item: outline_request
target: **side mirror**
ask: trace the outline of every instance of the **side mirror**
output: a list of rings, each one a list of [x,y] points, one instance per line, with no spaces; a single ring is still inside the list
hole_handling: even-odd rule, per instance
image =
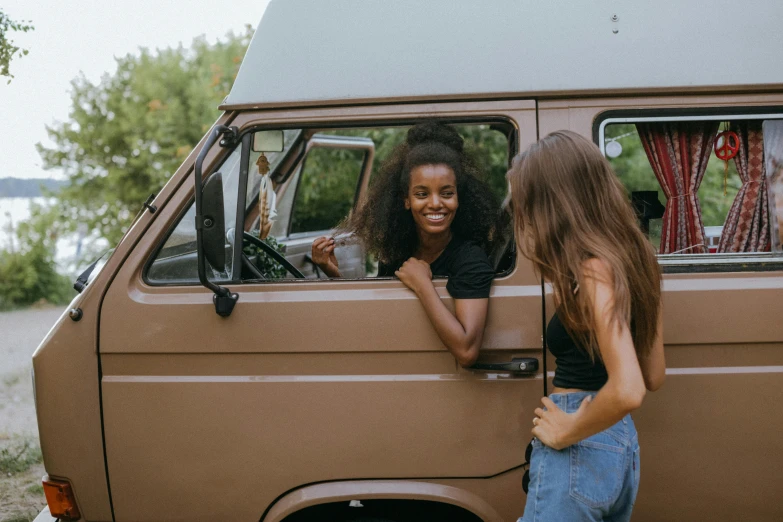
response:
[[[261,130],[263,131],[258,131],[253,134],[253,141],[252,150],[255,152],[282,152],[284,149],[284,135],[282,130]]]
[[[199,280],[203,286],[214,292],[213,301],[216,313],[224,318],[230,316],[239,297],[237,293],[209,281],[206,272],[207,259],[213,267],[221,270],[225,269],[225,226],[224,221],[222,176],[218,173],[214,174],[202,185],[203,163],[211,147],[222,137],[221,146],[237,142],[238,128],[216,125],[208,136],[194,164],[195,201],[196,213],[195,222],[197,245],[197,259]]]
[[[203,239],[203,252],[210,265],[216,270],[221,271],[225,270],[225,227],[224,218],[222,174],[218,172],[209,177],[202,190],[202,213]]]

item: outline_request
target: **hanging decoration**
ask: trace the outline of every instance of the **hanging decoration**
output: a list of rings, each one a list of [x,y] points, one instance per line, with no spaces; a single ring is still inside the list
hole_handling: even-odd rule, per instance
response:
[[[605,145],[604,150],[606,156],[612,159],[616,158],[620,156],[623,150],[623,148],[619,140],[637,134],[635,131],[633,132],[629,132],[618,136],[605,138]]]
[[[714,150],[717,157],[724,162],[724,196],[727,196],[728,171],[729,167],[729,161],[735,157],[739,151],[739,136],[735,132],[728,130],[729,126],[729,122],[724,123],[724,130],[718,134],[714,144]]]
[[[615,158],[619,157],[622,152],[622,147],[620,143],[616,140],[612,140],[607,143],[605,147],[606,155],[611,158]]]
[[[261,181],[259,189],[259,238],[263,240],[267,238],[271,230],[273,222],[276,218],[276,197],[269,174],[270,166],[268,159],[262,151],[256,163],[258,169],[258,173],[261,177]]]

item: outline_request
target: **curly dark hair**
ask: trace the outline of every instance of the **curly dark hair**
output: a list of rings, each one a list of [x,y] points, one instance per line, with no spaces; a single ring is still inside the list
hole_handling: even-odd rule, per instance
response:
[[[364,203],[338,227],[341,231],[353,233],[362,240],[369,254],[374,254],[381,263],[396,268],[413,255],[418,245],[418,234],[411,212],[405,208],[404,201],[408,194],[411,169],[422,165],[446,165],[452,169],[456,178],[459,204],[451,229],[453,234],[476,243],[489,253],[498,241],[502,240],[504,230],[509,221],[491,189],[483,180],[483,175],[472,155],[465,151],[463,139],[457,131],[450,126],[435,122],[427,122],[410,127],[405,141],[394,149],[374,176]]]

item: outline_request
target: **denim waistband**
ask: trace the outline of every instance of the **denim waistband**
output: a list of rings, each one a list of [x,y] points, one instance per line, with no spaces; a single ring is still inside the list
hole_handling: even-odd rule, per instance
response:
[[[550,394],[549,397],[560,409],[567,413],[573,413],[578,409],[584,399],[588,396],[594,397],[599,392],[595,391],[581,391],[579,392],[557,393]],[[636,429],[630,414],[629,414],[614,425],[603,432],[612,437],[620,443],[627,444],[631,442],[636,436]]]
[[[560,409],[568,413],[572,413],[577,410],[584,399],[589,396],[593,397],[598,393],[595,391],[581,391],[579,392],[557,393],[550,394],[549,397]]]

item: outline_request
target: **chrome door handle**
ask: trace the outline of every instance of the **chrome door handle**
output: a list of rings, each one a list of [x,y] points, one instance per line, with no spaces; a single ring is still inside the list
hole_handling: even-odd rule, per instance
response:
[[[477,363],[467,368],[473,370],[495,372],[505,372],[523,375],[533,375],[538,371],[539,363],[536,358],[513,358],[512,361],[499,363]]]

